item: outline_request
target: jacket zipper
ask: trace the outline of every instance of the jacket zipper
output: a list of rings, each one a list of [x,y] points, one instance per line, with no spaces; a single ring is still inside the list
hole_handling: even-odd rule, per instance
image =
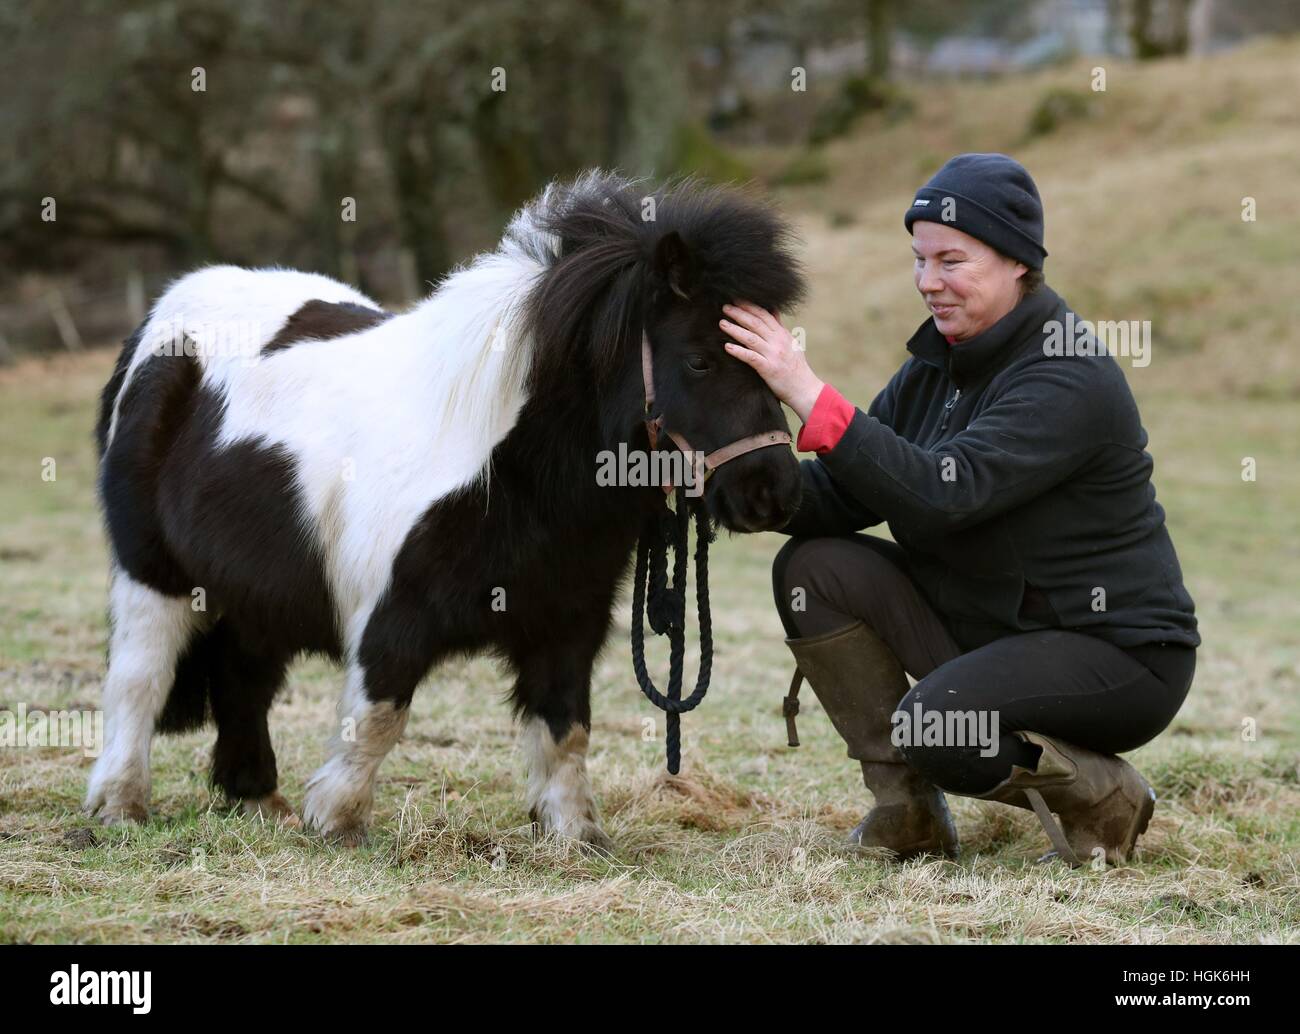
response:
[[[961,388],[954,388],[954,392],[951,398],[947,400],[944,406],[944,412],[939,430],[941,433],[946,429],[951,411],[955,406],[961,395]]]

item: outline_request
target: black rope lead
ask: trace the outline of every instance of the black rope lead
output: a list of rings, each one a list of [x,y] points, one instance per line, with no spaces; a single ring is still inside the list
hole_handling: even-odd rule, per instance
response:
[[[709,607],[707,563],[709,542],[715,537],[704,505],[695,506],[696,530],[696,588],[700,649],[700,661],[695,690],[682,700],[682,672],[684,653],[689,521],[690,515],[684,485],[677,485],[675,510],[667,507],[649,517],[639,541],[633,587],[631,645],[634,671],[643,694],[657,707],[666,712],[666,752],[668,773],[675,775],[680,772],[680,715],[697,707],[708,691],[712,661],[711,616]],[[660,693],[648,674],[644,656],[644,621],[647,616],[654,634],[668,634],[670,646],[670,671],[666,694]],[[667,554],[670,549],[674,552],[672,585],[667,583]]]

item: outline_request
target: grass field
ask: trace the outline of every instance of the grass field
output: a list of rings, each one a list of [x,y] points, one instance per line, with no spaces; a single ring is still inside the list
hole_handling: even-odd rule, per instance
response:
[[[595,858],[530,836],[503,675],[484,659],[438,670],[417,693],[407,734],[382,769],[370,844],[352,851],[223,810],[204,783],[211,732],[155,741],[153,817],[143,828],[93,828],[77,811],[90,762],[78,750],[0,748],[0,941],[934,942],[939,941],[1239,942],[1300,940],[1300,593],[1300,359],[1295,271],[1300,210],[1295,191],[1300,122],[1295,106],[1300,42],[1276,42],[1201,61],[1108,67],[1108,89],[1077,122],[1029,141],[1024,129],[1037,100],[1051,88],[1087,90],[1085,66],[987,84],[933,87],[920,96],[916,115],[899,125],[867,124],[823,154],[828,178],[779,195],[799,221],[815,294],[800,314],[814,368],[863,406],[902,359],[902,343],[925,314],[914,295],[901,216],[912,190],[951,152],[1010,150],[1033,171],[1047,203],[1048,280],[1087,317],[1153,321],[1153,362],[1129,371],[1151,439],[1156,481],[1205,638],[1190,699],[1168,732],[1131,756],[1161,797],[1135,863],[1100,873],[1033,864],[1046,842],[1029,812],[951,797],[966,854],[959,863],[921,860],[901,865],[843,854],[835,845],[868,803],[854,766],[809,693],[797,752],[786,748],[779,704],[791,667],[770,597],[769,564],[783,536],[720,537],[711,564],[717,650],[709,699],[686,720],[683,777],[664,777],[661,740],[643,738],[643,718],[662,718],[638,694],[628,658],[626,601],[595,676],[591,770],[615,855]],[[105,636],[106,547],[93,502],[92,410],[114,356],[105,350],[0,369],[0,708],[97,707]],[[323,753],[340,675],[316,661],[299,664],[271,716],[283,790],[295,804]],[[791,154],[759,151],[746,156],[759,171],[779,170]],[[1257,199],[1258,221],[1240,220],[1244,196]],[[1243,458],[1256,460],[1257,480],[1242,480]],[[46,457],[56,460],[55,480],[41,479]]]

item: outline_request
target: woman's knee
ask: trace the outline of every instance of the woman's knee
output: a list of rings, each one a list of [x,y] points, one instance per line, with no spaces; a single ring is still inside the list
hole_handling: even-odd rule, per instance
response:
[[[833,537],[795,538],[784,544],[774,560],[772,574],[774,599],[788,636],[812,635],[827,631],[857,619],[854,609],[844,597],[843,587],[837,580],[842,574],[845,540]],[[854,581],[870,581],[859,576]]]
[[[949,792],[972,795],[985,792],[1009,776],[1012,764],[1032,764],[1027,745],[1013,734],[1005,733],[997,710],[961,708],[951,680],[938,670],[915,685],[901,700],[894,714],[894,742],[907,764],[933,784]]]
[[[926,685],[931,679],[927,677],[914,685],[901,699],[893,715],[893,742],[906,762],[938,785],[932,775],[947,766],[939,744],[932,738],[927,744],[924,734],[924,715],[930,712],[930,693]]]
[[[884,556],[850,537],[792,538],[782,546],[773,562],[773,590],[779,606],[797,605],[800,598],[814,597],[832,606],[843,608],[860,596],[863,600],[896,595],[906,576]]]
[[[794,606],[793,593],[798,583],[791,570],[794,565],[795,554],[805,547],[813,539],[793,537],[784,543],[774,558],[772,568],[772,583],[774,603],[784,626],[787,636],[793,638],[800,634],[793,615]]]
[[[787,598],[786,588],[789,568],[795,553],[802,547],[811,540],[804,538],[792,537],[785,542],[775,555],[772,566],[772,581],[774,598],[779,607]]]

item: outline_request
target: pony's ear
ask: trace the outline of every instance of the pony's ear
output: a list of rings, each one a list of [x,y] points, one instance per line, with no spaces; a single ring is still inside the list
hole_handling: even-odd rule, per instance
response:
[[[689,248],[678,232],[673,230],[661,237],[654,248],[653,268],[658,281],[684,300],[689,300],[695,277],[695,264]]]

